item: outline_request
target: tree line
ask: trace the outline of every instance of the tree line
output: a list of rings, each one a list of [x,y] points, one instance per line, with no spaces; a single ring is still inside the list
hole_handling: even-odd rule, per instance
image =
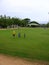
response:
[[[8,26],[13,25],[23,26],[23,27],[27,26],[27,25],[30,21],[30,19],[29,18],[21,19],[16,17],[12,17],[12,18],[9,16],[3,15],[5,16],[0,15],[0,27],[5,28]]]
[[[29,18],[21,19],[16,17],[12,17],[4,15],[5,16],[0,15],[0,28],[7,28],[7,26],[16,25],[23,27],[26,27],[29,22],[30,24],[31,20]],[[39,28],[40,27],[49,27],[49,22],[46,24],[40,24]],[[31,21],[33,22],[38,23],[35,21]]]

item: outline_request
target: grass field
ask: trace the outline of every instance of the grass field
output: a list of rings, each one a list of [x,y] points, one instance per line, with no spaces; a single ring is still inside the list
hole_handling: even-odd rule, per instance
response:
[[[44,60],[49,61],[49,29],[39,28],[21,28],[18,30],[19,29],[15,29],[16,33],[16,37],[14,38],[13,39],[12,32],[13,30],[12,29],[4,30],[0,30],[0,53],[8,54],[13,56],[17,56],[27,58],[33,59]],[[18,38],[18,34],[20,31],[21,34],[21,38]],[[25,32],[26,33],[26,37],[25,39],[23,35],[24,35]]]

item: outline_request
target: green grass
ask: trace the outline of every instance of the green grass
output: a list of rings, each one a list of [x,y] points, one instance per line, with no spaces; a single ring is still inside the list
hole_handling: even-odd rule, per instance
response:
[[[13,56],[17,56],[26,58],[35,59],[41,60],[45,60],[49,61],[49,29],[37,28],[21,28],[18,30],[19,29],[14,30],[16,31],[16,36],[17,37],[13,38],[12,33],[13,30],[0,30],[0,53],[8,54]],[[21,38],[18,38],[18,32],[22,33],[21,34]],[[24,38],[23,34],[26,33],[26,38]]]

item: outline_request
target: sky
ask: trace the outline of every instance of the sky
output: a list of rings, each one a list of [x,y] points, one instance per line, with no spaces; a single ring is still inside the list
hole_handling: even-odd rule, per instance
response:
[[[33,21],[36,21],[40,23],[47,23],[49,20],[49,0],[0,0],[0,15],[4,15],[8,16],[15,17],[23,19],[26,18],[30,18],[32,22]]]

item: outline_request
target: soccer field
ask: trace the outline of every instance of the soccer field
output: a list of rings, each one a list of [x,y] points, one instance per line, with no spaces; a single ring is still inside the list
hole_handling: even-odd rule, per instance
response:
[[[13,29],[1,30],[0,31],[0,53],[8,54],[13,56],[17,56],[25,58],[35,59],[40,60],[45,60],[49,61],[49,29],[39,28],[18,28],[20,29],[15,29],[16,33],[15,39],[12,35]],[[20,32],[21,36],[22,37],[18,38],[18,34]],[[25,39],[24,37],[24,32],[26,35]]]

